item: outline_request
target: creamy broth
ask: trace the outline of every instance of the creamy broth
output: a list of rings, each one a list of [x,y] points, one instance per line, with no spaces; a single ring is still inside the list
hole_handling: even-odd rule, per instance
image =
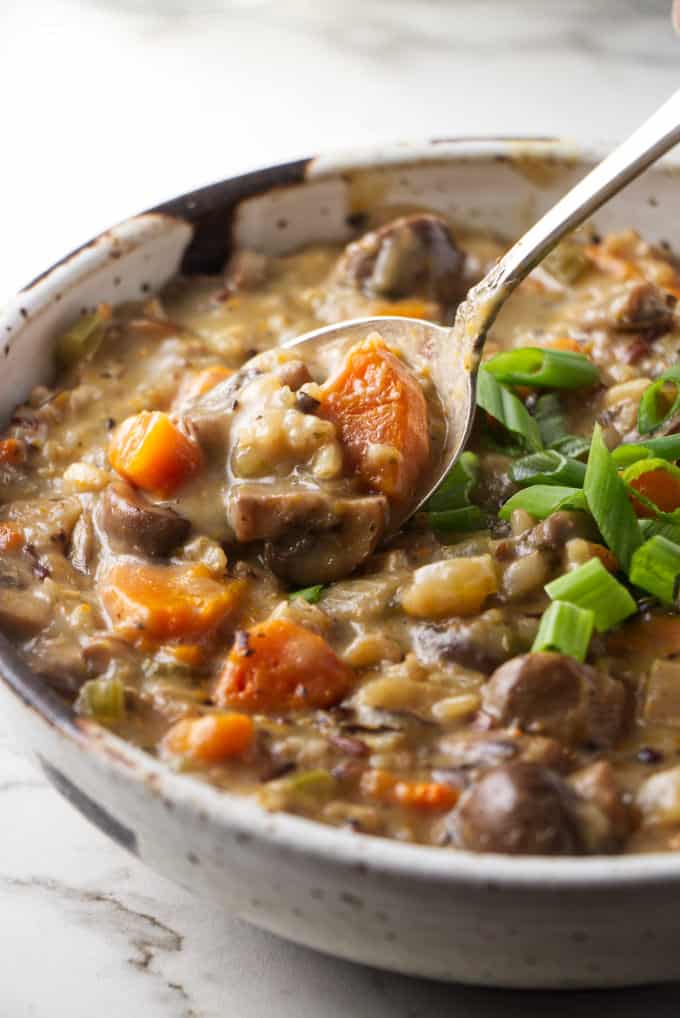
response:
[[[380,541],[396,505],[412,491],[443,439],[443,415],[428,375],[377,339],[326,364],[304,362],[294,350],[276,349],[287,339],[324,324],[365,315],[406,315],[450,324],[459,301],[505,248],[497,238],[456,230],[436,217],[415,213],[370,231],[347,249],[321,244],[278,259],[241,251],[220,276],[179,278],[148,302],[100,310],[59,343],[55,383],[37,388],[15,413],[0,443],[0,625],[33,668],[80,711],[193,776],[284,810],[364,833],[455,848],[523,853],[578,854],[680,849],[680,658],[680,621],[673,607],[634,587],[635,609],[621,622],[591,636],[585,662],[567,654],[531,652],[550,599],[544,586],[597,558],[627,591],[631,586],[586,507],[558,507],[543,519],[520,507],[504,520],[498,512],[519,489],[509,471],[528,452],[481,410],[468,449],[475,461],[463,506],[481,514],[473,529],[438,529],[433,511],[418,514],[389,544]],[[566,435],[585,439],[575,461],[584,464],[596,422],[609,450],[637,440],[638,403],[652,380],[677,360],[680,330],[675,308],[680,282],[672,253],[651,248],[633,233],[571,240],[514,292],[492,329],[484,357],[527,346],[581,354],[600,371],[597,383],[555,392]],[[534,421],[544,389],[510,386]],[[232,374],[257,353],[261,356],[245,387]]]

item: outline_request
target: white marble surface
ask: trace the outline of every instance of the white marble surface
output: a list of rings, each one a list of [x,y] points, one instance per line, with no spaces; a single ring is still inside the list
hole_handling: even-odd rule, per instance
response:
[[[482,134],[566,134],[579,140],[616,139],[678,85],[680,43],[670,31],[669,0],[449,0],[313,0],[158,2],[135,0],[3,0],[0,4],[1,191],[0,296],[8,294],[59,255],[124,215],[182,190],[261,164],[380,138]],[[13,744],[0,716],[0,1018],[222,1018],[348,1018],[488,1018],[536,1015],[600,1017],[605,1009],[623,1018],[675,1018],[680,1010],[680,988],[671,987],[572,995],[526,994],[449,987],[383,974],[316,955],[249,928],[149,872],[94,830],[51,790]]]

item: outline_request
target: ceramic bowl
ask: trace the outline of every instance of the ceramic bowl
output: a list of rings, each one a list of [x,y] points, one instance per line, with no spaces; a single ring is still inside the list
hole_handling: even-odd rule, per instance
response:
[[[328,827],[284,814],[271,815],[251,801],[220,792],[190,777],[179,775],[94,724],[82,720],[21,663],[7,642],[0,638],[2,712],[52,783],[83,814],[130,852],[177,882],[256,925],[325,952],[388,969],[445,980],[519,987],[609,986],[680,978],[680,854],[587,858],[512,858],[403,844]],[[448,140],[301,161],[248,174],[193,192],[114,227],[36,278],[0,316],[0,413],[7,415],[35,383],[49,379],[53,338],[85,307],[137,298],[158,288],[179,269],[189,273],[220,270],[230,249],[244,244],[276,255],[308,242],[350,239],[362,212],[375,206],[417,205],[445,212],[459,223],[515,235],[524,229],[590,166],[595,156],[554,141]],[[680,243],[680,190],[673,166],[650,170],[596,217],[599,229],[637,227],[650,239]]]

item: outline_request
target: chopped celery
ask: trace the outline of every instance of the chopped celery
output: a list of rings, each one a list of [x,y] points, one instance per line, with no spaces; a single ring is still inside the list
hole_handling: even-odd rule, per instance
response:
[[[61,366],[70,367],[78,361],[95,353],[99,346],[103,337],[105,324],[111,318],[111,309],[109,305],[100,304],[95,312],[81,317],[64,333],[58,338],[55,350],[57,359]]]
[[[76,711],[85,716],[91,717],[103,724],[113,724],[121,722],[125,715],[125,690],[121,680],[114,677],[104,677],[97,679],[89,680],[82,687],[76,702]]]

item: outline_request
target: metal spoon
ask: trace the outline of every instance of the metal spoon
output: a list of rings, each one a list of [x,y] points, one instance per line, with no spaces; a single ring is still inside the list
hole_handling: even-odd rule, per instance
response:
[[[442,327],[422,320],[399,317],[376,317],[351,320],[318,329],[288,341],[285,346],[307,346],[306,355],[318,360],[333,346],[345,349],[377,331],[390,345],[401,350],[408,362],[416,354],[427,359],[446,419],[446,434],[440,453],[411,499],[392,512],[388,537],[394,535],[408,518],[426,502],[463,451],[474,420],[476,380],[481,355],[488,332],[503,304],[518,285],[561,240],[680,140],[680,94],[679,90],[631,136],[589,173],[531,228],[494,266],[482,281],[470,290],[465,301],[459,306],[453,327]]]

